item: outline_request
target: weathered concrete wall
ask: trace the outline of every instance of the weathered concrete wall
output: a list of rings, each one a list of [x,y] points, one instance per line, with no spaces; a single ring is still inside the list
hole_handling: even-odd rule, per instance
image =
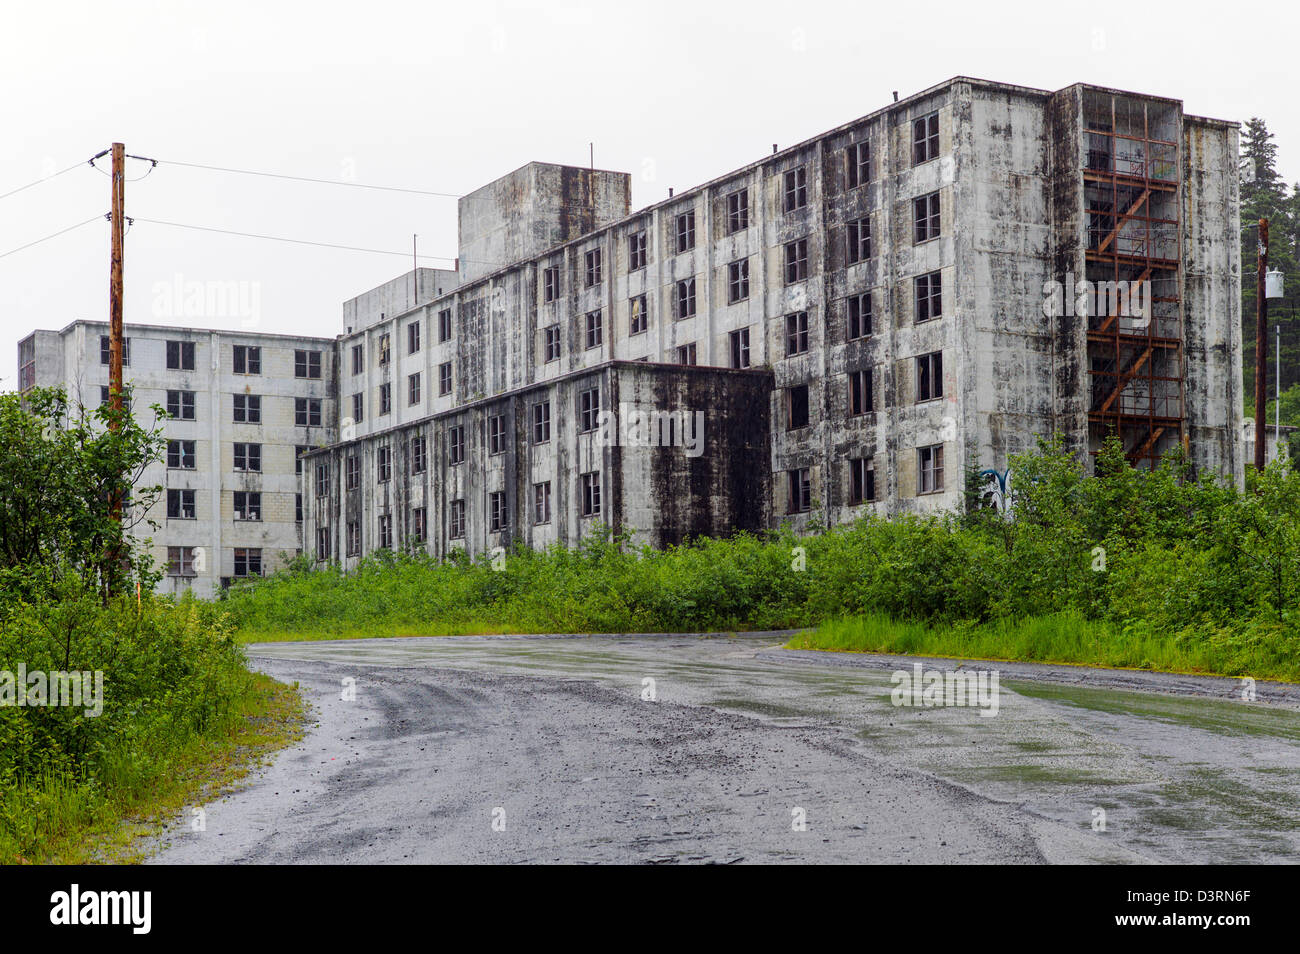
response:
[[[1183,250],[1186,380],[1186,423],[1193,463],[1204,472],[1231,475],[1239,485],[1245,480],[1243,446],[1236,438],[1242,431],[1242,365],[1240,228],[1238,170],[1238,130],[1234,124],[1187,117],[1183,125]]]
[[[471,281],[515,263],[535,257],[547,249],[599,229],[626,217],[630,207],[630,176],[625,173],[533,162],[459,199],[459,247],[461,279]]]
[[[342,442],[308,456],[303,488],[308,502],[303,538],[313,546],[322,527],[329,532],[329,553],[350,567],[379,547],[380,520],[391,520],[393,547],[412,546],[440,556],[459,548],[474,556],[520,541],[535,548],[558,542],[573,546],[600,524],[631,532],[634,540],[662,547],[699,534],[722,535],[734,529],[759,529],[768,525],[768,422],[763,411],[771,389],[771,373],[605,361],[601,365],[460,406],[417,422]],[[579,414],[581,392],[597,388],[600,415],[596,428],[583,431]],[[583,514],[581,475],[598,474],[600,513]],[[550,482],[550,517],[538,521],[534,506],[534,487]],[[490,526],[490,502],[493,493],[505,494],[506,525],[497,531]],[[534,440],[533,408],[545,403],[550,427],[545,440]],[[464,502],[464,535],[451,537],[450,513],[456,502]],[[505,439],[495,453],[491,444],[489,418],[503,417]],[[413,470],[412,440],[425,440],[427,466],[421,471]],[[415,508],[426,508],[427,539],[415,540]],[[455,427],[463,433],[463,459],[453,460],[451,449]],[[663,437],[649,422],[673,416],[674,430]],[[391,453],[391,474],[382,481],[379,464],[384,447]],[[347,487],[348,459],[356,459],[357,486]],[[360,546],[349,548],[349,523],[358,527]],[[320,466],[328,468],[328,493],[320,493]],[[679,429],[687,418],[696,422],[691,433]]]

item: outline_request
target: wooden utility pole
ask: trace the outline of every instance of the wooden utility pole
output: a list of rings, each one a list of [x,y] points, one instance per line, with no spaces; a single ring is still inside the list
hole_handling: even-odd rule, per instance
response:
[[[124,204],[125,158],[124,143],[112,143],[111,202],[110,312],[109,316],[110,332],[109,393],[114,416],[109,428],[116,430],[119,426],[118,414],[123,409],[123,353],[124,349],[123,298]],[[120,524],[122,518],[122,494],[118,491],[112,495],[112,518]]]
[[[1259,223],[1257,289],[1257,316],[1255,386],[1255,428],[1254,465],[1257,471],[1264,471],[1266,462],[1266,383],[1267,369],[1267,317],[1266,274],[1268,265],[1269,226],[1267,218],[1260,218]]]

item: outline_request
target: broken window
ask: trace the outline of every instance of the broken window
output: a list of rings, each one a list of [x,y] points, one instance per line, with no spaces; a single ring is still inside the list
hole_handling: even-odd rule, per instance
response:
[[[864,292],[847,298],[848,339],[852,340],[870,335],[872,331],[872,298],[870,292]]]
[[[331,540],[328,527],[319,527],[317,530],[316,545],[316,556],[318,561],[329,560],[331,551]]]
[[[735,303],[749,298],[749,262],[747,258],[728,264],[728,303]]]
[[[811,484],[809,467],[787,470],[787,513],[807,513],[811,508]]]
[[[534,524],[549,524],[551,519],[551,481],[544,481],[533,485],[533,500]]]
[[[261,521],[261,492],[253,492],[235,491],[233,497],[234,520],[243,521]]]
[[[439,311],[439,342],[444,343],[450,340],[452,336],[452,312],[449,308]]]
[[[412,508],[412,536],[416,542],[424,542],[427,538],[427,511],[425,507]]]
[[[914,199],[914,245],[939,237],[940,233],[940,194],[936,191],[927,195]]]
[[[506,415],[488,415],[488,449],[489,455],[496,455],[504,453],[506,446]]]
[[[261,420],[260,412],[261,408],[260,395],[235,394],[233,402],[233,422],[242,423],[259,424]]]
[[[697,345],[693,342],[676,347],[677,364],[692,366],[696,365],[697,361]]]
[[[166,369],[171,370],[195,370],[195,344],[191,342],[168,340],[165,347],[166,357]]]
[[[942,293],[941,272],[935,272],[920,276],[915,279],[915,301],[916,312],[915,321],[920,322],[940,317],[942,313]]]
[[[917,165],[937,158],[939,150],[939,129],[938,112],[936,111],[913,121],[913,164]]]
[[[320,379],[322,376],[322,366],[321,351],[296,349],[295,354],[295,378]]]
[[[417,405],[421,399],[421,374],[417,372],[408,376],[408,405]]]
[[[354,454],[349,454],[345,460],[345,490],[349,491],[358,489],[360,485],[360,459],[358,455]]]
[[[317,464],[315,470],[315,488],[317,498],[323,498],[328,496],[330,487],[330,471],[328,462]]]
[[[846,230],[846,264],[854,264],[870,259],[872,250],[871,245],[871,233],[870,222],[867,217],[848,222]]]
[[[750,337],[748,327],[730,333],[731,367],[741,369],[750,367]]]
[[[870,369],[849,372],[849,415],[854,416],[870,413],[873,409],[872,398],[872,373]]]
[[[602,314],[600,309],[586,313],[586,349],[598,348],[602,342]]]
[[[783,211],[787,213],[803,208],[807,205],[807,175],[805,166],[784,172]]]
[[[532,440],[535,445],[548,442],[551,436],[550,425],[550,407],[549,400],[539,402],[533,405],[532,414]]]
[[[490,492],[489,499],[489,528],[491,532],[502,532],[508,527],[508,519],[506,507],[506,494],[502,491]]]
[[[261,443],[253,443],[235,442],[233,446],[233,466],[235,470],[254,472],[261,472]]]
[[[918,493],[922,494],[938,492],[943,490],[944,483],[943,466],[943,444],[937,444],[918,449]]]
[[[237,374],[260,374],[261,364],[260,347],[253,346],[233,345],[233,372]]]
[[[360,423],[363,419],[364,401],[364,397],[362,393],[357,393],[352,395],[352,416],[355,423]]]
[[[448,428],[448,464],[453,465],[463,463],[465,458],[464,425],[454,425]]]
[[[377,448],[377,481],[381,483],[390,481],[392,476],[392,459],[391,448],[386,445]]]
[[[167,452],[167,467],[173,469],[196,469],[196,442],[192,440],[169,440]]]
[[[866,141],[849,145],[846,151],[847,173],[847,182],[848,188],[855,188],[870,181],[870,144]]]
[[[786,316],[786,342],[785,355],[789,357],[807,352],[809,346],[808,315],[806,311],[801,311]]]
[[[748,191],[746,187],[726,195],[726,231],[728,235],[748,228],[749,220],[749,214]]]
[[[800,239],[784,244],[784,278],[787,285],[806,280],[808,272],[808,246],[807,239]]]
[[[452,367],[451,362],[446,362],[439,365],[439,394],[444,396],[450,394],[452,390]]]
[[[599,515],[601,511],[601,489],[599,472],[589,472],[581,475],[581,508],[582,516],[587,517]]]
[[[166,394],[166,401],[167,413],[173,418],[180,420],[195,420],[196,398],[194,391],[168,390]]]
[[[853,505],[875,500],[874,465],[873,460],[869,458],[850,459],[850,484],[849,503]]]
[[[391,413],[392,407],[392,388],[391,383],[386,382],[380,385],[379,392],[380,403],[379,414],[383,415]]]
[[[423,436],[415,436],[410,439],[410,468],[412,474],[419,474],[425,472],[427,465],[427,439]]]
[[[647,233],[642,230],[630,234],[628,238],[629,272],[645,268],[647,263]]]
[[[809,386],[805,384],[790,387],[786,389],[787,419],[788,423],[787,429],[792,430],[804,427],[809,424]]]
[[[408,354],[413,354],[419,352],[421,345],[421,323],[417,320],[407,324],[408,338]]]
[[[320,426],[322,422],[322,398],[295,398],[295,426]]]
[[[234,548],[234,570],[233,575],[237,577],[260,576],[262,571],[262,548]]]
[[[696,314],[696,285],[694,277],[676,282],[676,297],[675,314],[677,319],[689,318]]]
[[[644,294],[630,299],[630,335],[635,335],[646,331],[648,327],[647,299]]]
[[[543,270],[544,301],[549,303],[558,299],[560,295],[560,270],[558,266],[550,266]]]
[[[381,366],[388,365],[390,358],[390,337],[388,333],[384,333],[379,336],[378,343],[378,361]]]
[[[598,422],[600,395],[600,390],[598,386],[583,389],[579,393],[579,431],[584,433],[596,430]]]
[[[942,397],[943,387],[942,352],[934,352],[916,358],[917,376],[917,402],[924,401]]]
[[[602,251],[599,247],[585,252],[585,269],[586,287],[590,288],[602,282]]]
[[[560,330],[559,325],[552,325],[544,328],[544,361],[548,362],[559,359],[561,355],[560,338]]]
[[[380,515],[378,519],[378,547],[381,549],[392,549],[392,520],[391,515]]]
[[[349,556],[359,555],[361,552],[361,529],[359,521],[349,521],[346,525],[346,554]]]
[[[465,501],[461,499],[449,501],[448,516],[448,535],[450,539],[457,539],[465,537]]]
[[[364,347],[360,344],[354,344],[351,349],[352,357],[352,375],[361,374],[364,369]]]
[[[676,216],[676,252],[679,254],[695,247],[695,213],[693,209]]]
[[[195,562],[195,547],[168,546],[168,575],[174,577],[196,577]]]
[[[172,519],[196,519],[196,495],[194,490],[178,489],[168,489],[167,494],[167,518]]]

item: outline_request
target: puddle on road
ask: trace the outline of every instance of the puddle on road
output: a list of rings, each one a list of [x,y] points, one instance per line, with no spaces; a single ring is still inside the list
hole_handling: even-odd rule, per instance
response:
[[[658,701],[711,707],[784,725],[835,726],[848,731],[871,757],[929,772],[1090,833],[1096,807],[1107,811],[1106,838],[1175,862],[1293,860],[1300,856],[1300,712],[1217,700],[1017,681],[1002,681],[997,716],[983,717],[974,709],[893,707],[891,674],[884,670],[784,665],[752,657],[777,645],[769,639],[669,637],[592,639],[407,639],[391,642],[290,643],[249,646],[249,654],[324,661],[356,666],[428,666],[602,682],[639,700],[643,678],[654,678]]]

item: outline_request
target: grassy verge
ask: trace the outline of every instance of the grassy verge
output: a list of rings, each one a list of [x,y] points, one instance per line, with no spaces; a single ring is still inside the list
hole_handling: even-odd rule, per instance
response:
[[[1255,678],[1300,681],[1300,661],[1259,642],[1247,648],[1221,640],[1199,639],[1188,633],[1155,633],[1133,628],[1126,630],[1066,612],[1034,617],[995,620],[987,623],[931,624],[893,620],[878,614],[829,621],[793,637],[786,646],[791,649],[945,657],[1003,661],[1054,663],[1206,675],[1251,676]]]
[[[58,864],[133,863],[144,859],[144,839],[158,833],[188,807],[204,803],[231,789],[276,751],[301,739],[306,707],[296,687],[283,684],[261,674],[250,674],[249,689],[232,706],[228,717],[215,733],[194,737],[156,760],[149,786],[116,791],[99,791],[52,777],[33,785],[28,794],[42,810],[42,822],[36,832],[39,850],[17,844],[14,839],[0,836],[0,862]]]

